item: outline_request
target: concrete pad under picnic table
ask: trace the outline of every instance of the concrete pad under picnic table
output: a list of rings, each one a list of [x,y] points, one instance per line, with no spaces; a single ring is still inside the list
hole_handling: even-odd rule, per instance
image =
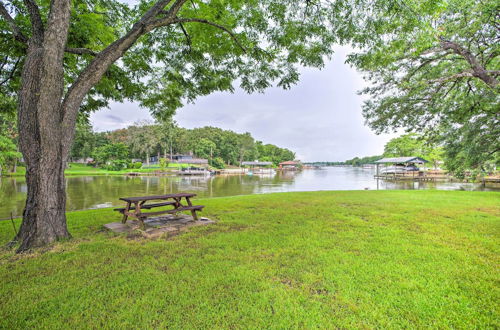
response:
[[[105,224],[104,227],[109,230],[116,233],[126,233],[130,234],[134,233],[138,233],[147,238],[157,238],[163,236],[170,237],[179,234],[180,232],[188,230],[191,227],[208,225],[216,222],[202,216],[199,220],[195,220],[189,215],[179,214],[177,215],[166,215],[149,218],[144,221],[145,226],[145,230],[141,230],[141,223],[137,220],[127,220],[126,223],[116,222]]]

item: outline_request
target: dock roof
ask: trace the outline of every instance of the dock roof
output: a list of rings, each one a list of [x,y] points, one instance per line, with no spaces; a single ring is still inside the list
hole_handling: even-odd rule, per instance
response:
[[[246,166],[269,166],[273,164],[272,162],[264,161],[263,162],[257,161],[243,161],[241,164],[241,165]]]
[[[182,164],[208,164],[208,160],[207,159],[197,158],[194,158],[190,159],[186,159],[174,160],[170,161],[173,163]]]
[[[384,158],[377,161],[374,162],[376,163],[427,163],[428,161],[424,159],[419,157],[412,156],[410,157],[404,157],[388,158]]]
[[[286,161],[279,163],[279,165],[297,165],[301,162],[295,161]]]

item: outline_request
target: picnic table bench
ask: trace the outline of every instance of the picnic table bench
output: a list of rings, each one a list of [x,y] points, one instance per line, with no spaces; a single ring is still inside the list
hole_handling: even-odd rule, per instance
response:
[[[141,228],[145,230],[144,220],[151,216],[166,214],[175,214],[184,211],[191,211],[194,220],[198,220],[196,212],[201,210],[205,207],[202,205],[193,205],[190,199],[197,195],[192,193],[177,193],[173,194],[159,195],[149,196],[133,197],[119,198],[127,203],[124,208],[115,208],[114,210],[123,214],[122,223],[126,222],[129,216],[138,219],[141,223]],[[174,208],[170,209],[152,212],[141,212],[144,210],[150,210],[154,208],[163,207],[165,206],[171,206]],[[182,203],[183,197],[187,205]],[[145,203],[151,201],[158,201],[154,203]]]

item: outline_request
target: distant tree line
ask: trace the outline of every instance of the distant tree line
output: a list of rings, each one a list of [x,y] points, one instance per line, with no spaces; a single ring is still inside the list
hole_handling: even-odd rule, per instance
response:
[[[112,170],[117,170],[129,166],[138,166],[130,163],[130,159],[142,159],[148,164],[151,156],[158,156],[158,159],[169,159],[170,155],[181,154],[192,154],[197,157],[208,159],[210,165],[219,168],[232,165],[238,165],[243,161],[257,160],[264,161],[269,161],[276,165],[281,162],[295,159],[295,153],[285,148],[281,148],[272,144],[266,144],[253,138],[250,133],[237,133],[233,131],[209,126],[192,129],[181,128],[174,121],[156,122],[143,121],[123,129],[106,132],[94,132],[90,124],[82,120],[77,126],[74,143],[70,154],[71,160],[93,158],[97,166],[107,167]]]
[[[360,166],[369,164],[373,164],[377,161],[385,157],[391,158],[398,157],[408,157],[412,156],[424,158],[430,162],[431,166],[438,167],[445,159],[445,154],[442,146],[436,144],[424,136],[414,133],[409,133],[392,139],[385,144],[383,155],[361,157],[357,157],[341,162],[330,162],[312,163],[315,164],[320,164],[326,166],[336,166],[343,165]],[[450,159],[447,159],[447,164],[453,164],[454,160]]]

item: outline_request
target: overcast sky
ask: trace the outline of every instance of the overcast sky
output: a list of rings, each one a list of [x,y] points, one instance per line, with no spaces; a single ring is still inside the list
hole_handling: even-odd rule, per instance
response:
[[[395,135],[375,135],[365,124],[361,113],[362,97],[355,93],[366,85],[361,75],[344,62],[348,48],[338,48],[332,60],[321,70],[303,68],[299,83],[288,90],[277,88],[268,89],[264,94],[247,94],[239,89],[234,93],[216,93],[198,99],[195,104],[190,104],[178,110],[175,119],[181,127],[190,128],[206,126],[213,126],[232,130],[240,133],[250,132],[255,139],[285,147],[295,151],[298,159],[305,161],[340,161],[359,156],[370,156],[382,153],[384,144]],[[108,108],[92,114],[91,120],[95,130],[103,131],[126,127],[141,119],[151,119],[148,111],[133,103],[114,103]]]

